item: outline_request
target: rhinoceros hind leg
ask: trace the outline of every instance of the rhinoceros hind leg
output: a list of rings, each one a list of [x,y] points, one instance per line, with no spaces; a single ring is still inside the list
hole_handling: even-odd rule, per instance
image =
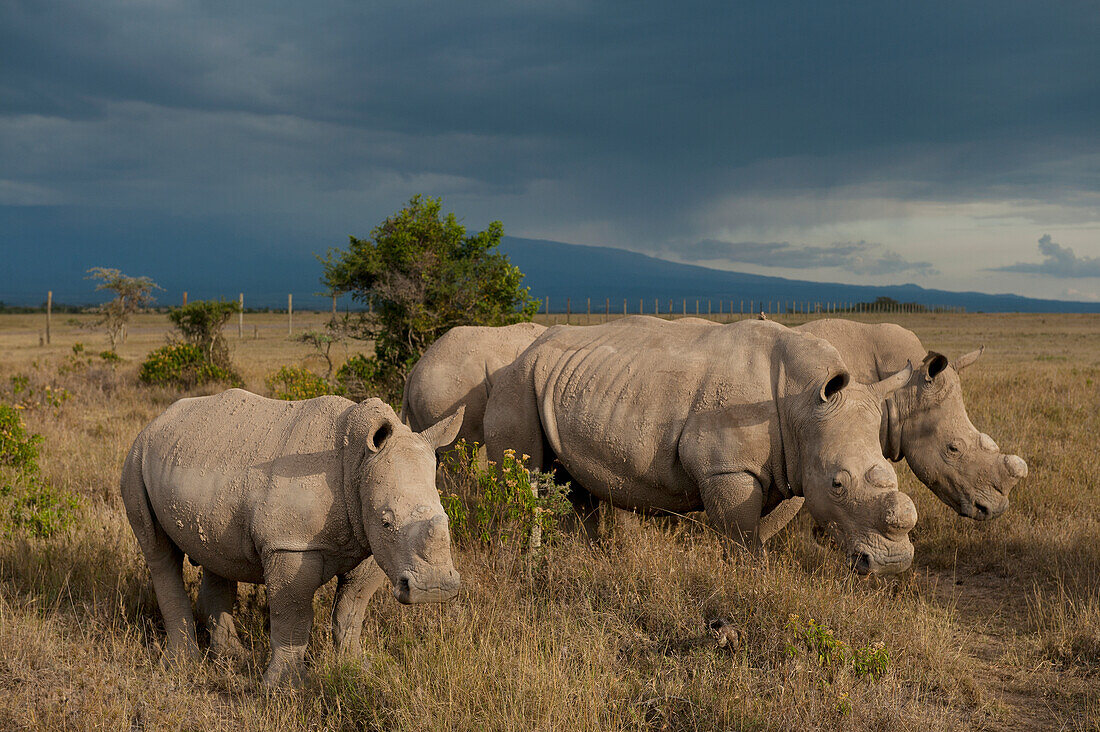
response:
[[[246,658],[247,654],[238,637],[232,615],[237,592],[237,583],[215,574],[204,567],[198,595],[198,610],[210,633],[210,649],[215,656],[240,660]]]
[[[274,551],[265,559],[264,575],[267,588],[271,634],[271,655],[263,680],[266,687],[299,686],[303,683],[305,653],[313,620],[313,597],[321,583],[324,562],[319,551]]]
[[[367,603],[371,597],[386,580],[386,576],[373,557],[369,557],[350,571],[338,577],[332,622],[333,640],[337,653],[341,655],[356,651],[359,646]]]
[[[141,545],[150,569],[155,593],[163,619],[166,631],[167,654],[166,663],[184,660],[197,660],[199,655],[194,618],[190,597],[184,584],[182,569],[184,553],[174,545],[164,532],[158,526],[154,546]]]
[[[722,533],[758,555],[763,555],[763,547],[758,530],[763,504],[763,490],[758,480],[748,472],[739,472],[718,475],[706,479],[700,487],[702,499],[708,517]]]

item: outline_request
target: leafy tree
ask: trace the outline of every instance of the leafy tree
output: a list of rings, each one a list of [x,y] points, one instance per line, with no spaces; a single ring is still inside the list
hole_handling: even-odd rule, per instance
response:
[[[178,308],[174,308],[169,314],[169,318],[181,334],[184,341],[199,348],[207,361],[223,368],[230,368],[228,345],[222,330],[230,317],[240,311],[240,305],[235,301],[197,300]]]
[[[130,277],[113,268],[94,267],[89,269],[87,279],[101,280],[95,290],[105,290],[115,293],[115,298],[97,309],[100,318],[94,323],[95,327],[104,326],[107,332],[111,351],[115,351],[118,344],[125,342],[127,326],[130,316],[154,302],[153,291],[161,288],[149,277]]]
[[[453,214],[441,215],[441,199],[416,195],[407,206],[375,227],[367,240],[350,237],[347,250],[330,250],[324,261],[323,283],[334,293],[352,293],[354,300],[370,306],[373,314],[360,317],[355,337],[373,340],[378,386],[390,393],[399,392],[406,373],[433,341],[449,329],[461,325],[504,325],[531,319],[540,303],[530,298],[528,288],[520,287],[524,275],[497,248],[503,235],[503,225],[496,220],[484,231],[469,235]]]

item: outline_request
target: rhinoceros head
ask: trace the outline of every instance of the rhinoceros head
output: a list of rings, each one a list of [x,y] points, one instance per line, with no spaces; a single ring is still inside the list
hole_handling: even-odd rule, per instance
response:
[[[924,361],[905,387],[897,392],[888,406],[887,455],[894,459],[905,458],[916,476],[942,500],[963,516],[981,520],[997,517],[1007,508],[1009,490],[1028,473],[1025,461],[1017,455],[1003,455],[991,437],[978,431],[970,421],[963,402],[958,372],[976,361],[984,349],[979,349],[951,363],[941,354],[929,352]]]
[[[451,560],[448,521],[436,488],[436,449],[453,441],[461,425],[464,409],[417,434],[403,424],[391,408],[379,399],[370,399],[354,407],[348,417],[345,451],[345,474],[358,491],[363,528],[373,556],[393,584],[395,597],[402,603],[439,602],[449,599],[457,593],[460,580]]]
[[[850,384],[848,373],[835,373],[812,395],[812,403],[802,408],[800,453],[802,490],[808,507],[816,522],[828,531],[845,552],[853,569],[862,574],[893,574],[907,569],[913,559],[913,547],[907,535],[918,519],[912,499],[899,491],[896,474],[883,455],[879,439],[883,399],[909,380],[913,368],[908,368],[873,385]]]

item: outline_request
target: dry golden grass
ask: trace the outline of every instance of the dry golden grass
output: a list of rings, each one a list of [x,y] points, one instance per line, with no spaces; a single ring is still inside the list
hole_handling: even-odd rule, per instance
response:
[[[916,567],[897,581],[862,580],[846,573],[834,553],[815,544],[804,516],[780,537],[766,566],[737,556],[724,560],[714,535],[697,521],[644,521],[638,535],[618,535],[596,549],[568,537],[532,566],[516,551],[455,548],[465,585],[458,599],[444,606],[402,608],[385,592],[371,602],[360,660],[336,660],[328,638],[331,585],[317,596],[310,686],[299,692],[264,693],[258,682],[266,659],[266,606],[262,588],[241,587],[237,613],[243,641],[254,650],[245,666],[232,668],[209,661],[165,670],[159,665],[163,631],[142,558],[122,512],[116,484],[124,455],[139,429],[180,395],[135,385],[139,357],[163,342],[168,322],[161,316],[141,316],[116,368],[97,363],[79,372],[57,375],[76,340],[98,353],[105,339],[54,320],[53,346],[37,345],[43,316],[0,316],[0,395],[14,373],[66,387],[74,396],[59,407],[26,410],[27,427],[45,436],[42,465],[47,479],[82,498],[76,526],[48,540],[15,534],[0,541],[0,728],[277,729],[1097,729],[1100,724],[1100,467],[1095,460],[1100,423],[1100,318],[1093,316],[910,315],[888,318],[915,330],[927,346],[955,356],[985,343],[986,355],[962,380],[972,420],[1007,449],[1026,457],[1031,471],[1004,516],[985,525],[957,517],[899,465],[902,485],[919,506]],[[244,340],[230,327],[230,344],[249,389],[263,393],[263,376],[284,363],[301,363],[309,349],[285,338],[285,315],[246,315]],[[890,661],[882,678],[857,678],[850,667],[821,666],[788,626],[791,614],[825,624],[846,644],[861,648],[884,642]],[[714,645],[704,622],[714,616],[728,616],[744,635],[734,652]],[[295,315],[296,329],[325,316]],[[187,567],[193,590],[199,571]]]

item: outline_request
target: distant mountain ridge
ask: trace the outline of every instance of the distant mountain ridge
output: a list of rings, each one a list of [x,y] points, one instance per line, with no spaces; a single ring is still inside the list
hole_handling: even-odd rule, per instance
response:
[[[881,297],[928,306],[962,307],[971,312],[1100,312],[1100,303],[1035,299],[1012,294],[992,294],[928,289],[912,284],[885,286],[867,286],[799,280],[721,270],[673,262],[626,250],[505,236],[500,247],[525,274],[524,285],[530,287],[532,297],[549,299],[552,312],[564,312],[568,297],[573,312],[583,312],[590,297],[593,311],[603,312],[609,297],[612,312],[622,312],[624,298],[629,312],[636,313],[641,299],[646,313],[652,313],[656,299],[663,313],[672,299],[674,312],[680,312],[686,298],[689,315],[695,312],[695,300],[701,300],[700,309],[705,312],[710,299],[715,313],[721,300],[727,313],[731,300],[736,310],[742,300],[747,311],[751,300],[757,310],[771,303],[825,303],[869,302]]]

